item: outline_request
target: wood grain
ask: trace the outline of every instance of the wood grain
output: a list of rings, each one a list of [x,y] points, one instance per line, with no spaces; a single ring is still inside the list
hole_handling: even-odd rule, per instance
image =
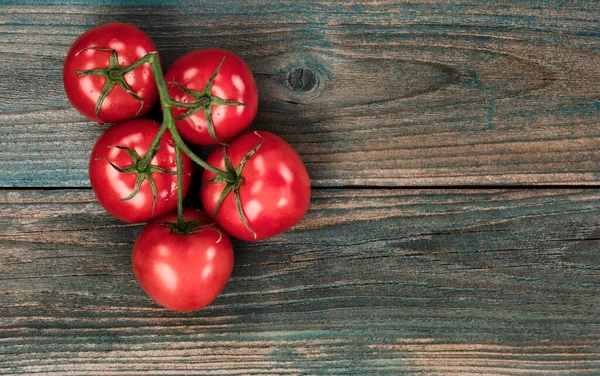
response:
[[[89,190],[0,190],[0,374],[56,375],[199,374],[222,375],[247,374],[393,374],[454,375],[597,374],[600,370],[600,261],[599,252],[600,190],[326,190],[316,190],[308,216],[293,231],[260,243],[236,242],[236,264],[232,279],[220,297],[208,308],[195,313],[176,313],[160,309],[143,294],[130,270],[131,245],[142,227],[123,224],[103,213]]]
[[[577,1],[567,2],[497,1],[417,2],[384,0],[375,2],[264,1],[258,2],[167,2],[161,5],[145,5],[140,1],[125,6],[109,1],[54,1],[47,5],[3,5],[0,26],[0,63],[4,68],[0,73],[0,187],[88,187],[86,167],[91,146],[102,130],[72,110],[61,88],[61,63],[72,40],[92,26],[111,21],[127,21],[145,30],[155,41],[166,66],[192,49],[215,46],[231,49],[247,60],[256,75],[260,92],[260,109],[254,128],[277,132],[300,152],[316,187],[369,186],[552,184],[597,184],[600,154],[600,56],[600,6],[597,2]]]
[[[174,1],[52,0],[42,2],[10,0],[0,4],[0,126],[0,188],[0,224],[0,374],[55,375],[318,375],[457,375],[600,374],[600,190],[598,186],[600,151],[600,3],[592,1],[390,1]],[[87,163],[91,147],[104,128],[88,121],[70,107],[62,88],[62,61],[71,43],[88,28],[114,20],[134,24],[152,36],[166,66],[194,48],[227,47],[244,58],[255,73],[260,92],[260,109],[253,128],[274,131],[295,146],[307,166],[315,189],[309,214],[294,230],[260,243],[235,242],[236,264],[231,281],[215,303],[196,313],[177,313],[161,309],[141,291],[131,271],[130,251],[142,225],[125,225],[102,211],[88,188]],[[589,185],[589,189],[497,189],[509,185]],[[413,186],[451,187],[480,186],[487,189],[396,189]]]

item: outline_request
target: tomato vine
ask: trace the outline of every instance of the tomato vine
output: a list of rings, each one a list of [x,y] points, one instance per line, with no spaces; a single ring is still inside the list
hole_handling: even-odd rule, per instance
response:
[[[114,122],[96,142],[90,160],[90,180],[99,202],[114,216],[130,223],[149,222],[135,242],[132,259],[135,274],[143,289],[159,304],[177,310],[198,309],[211,302],[224,287],[233,267],[233,251],[228,235],[250,241],[266,239],[290,229],[305,216],[310,202],[310,181],[304,164],[290,145],[272,133],[257,130],[240,135],[250,124],[257,112],[258,96],[252,73],[242,59],[228,51],[214,48],[193,51],[178,59],[164,74],[157,50],[148,36],[131,25],[112,23],[93,28],[76,40],[67,55],[63,75],[67,95],[75,108],[90,119],[103,123]],[[184,207],[183,201],[190,187],[193,162],[203,168],[200,198],[206,214]],[[158,100],[163,114],[162,123],[135,118],[144,114]],[[194,153],[185,141],[204,146],[220,145],[204,160]]]

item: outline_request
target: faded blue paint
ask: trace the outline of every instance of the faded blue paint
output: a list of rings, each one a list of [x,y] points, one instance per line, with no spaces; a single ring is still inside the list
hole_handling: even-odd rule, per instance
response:
[[[487,97],[486,102],[488,106],[487,109],[487,116],[485,117],[487,125],[488,130],[494,130],[494,124],[495,108],[494,110],[495,102],[495,96],[492,89],[486,88],[480,80],[476,72],[472,68],[467,65],[467,74],[472,80],[474,86],[483,92],[485,92]]]

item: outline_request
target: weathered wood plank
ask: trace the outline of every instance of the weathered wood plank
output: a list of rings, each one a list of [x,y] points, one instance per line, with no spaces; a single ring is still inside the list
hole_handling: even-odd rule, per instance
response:
[[[50,2],[55,5],[3,5],[0,27],[0,63],[4,68],[0,73],[0,186],[87,187],[86,166],[90,148],[102,129],[88,122],[70,108],[61,86],[61,63],[71,42],[89,27],[111,21],[127,21],[147,31],[155,41],[167,66],[190,49],[212,46],[226,47],[246,58],[257,77],[261,104],[255,127],[275,131],[295,146],[305,161],[315,186],[365,185],[369,186],[535,184],[595,184],[599,181],[600,137],[600,58],[600,6],[596,1],[548,2],[513,1],[401,2],[392,0],[373,2],[264,1],[260,2],[173,2],[150,6],[123,6],[104,2]]]
[[[204,311],[182,314],[160,309],[147,298],[136,283],[130,269],[130,250],[141,226],[124,225],[101,211],[89,190],[0,190],[0,373],[80,375],[149,374],[427,374],[598,374],[600,367],[600,259],[598,234],[600,190],[536,190],[316,190],[308,216],[292,231],[259,244],[236,242],[236,265],[232,279],[221,296]]]

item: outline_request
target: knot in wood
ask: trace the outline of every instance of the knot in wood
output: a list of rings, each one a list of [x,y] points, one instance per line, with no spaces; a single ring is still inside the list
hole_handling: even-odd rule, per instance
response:
[[[292,68],[288,75],[288,82],[291,88],[296,91],[303,92],[308,92],[314,89],[318,84],[318,80],[316,75],[314,71],[309,68],[305,67]]]

